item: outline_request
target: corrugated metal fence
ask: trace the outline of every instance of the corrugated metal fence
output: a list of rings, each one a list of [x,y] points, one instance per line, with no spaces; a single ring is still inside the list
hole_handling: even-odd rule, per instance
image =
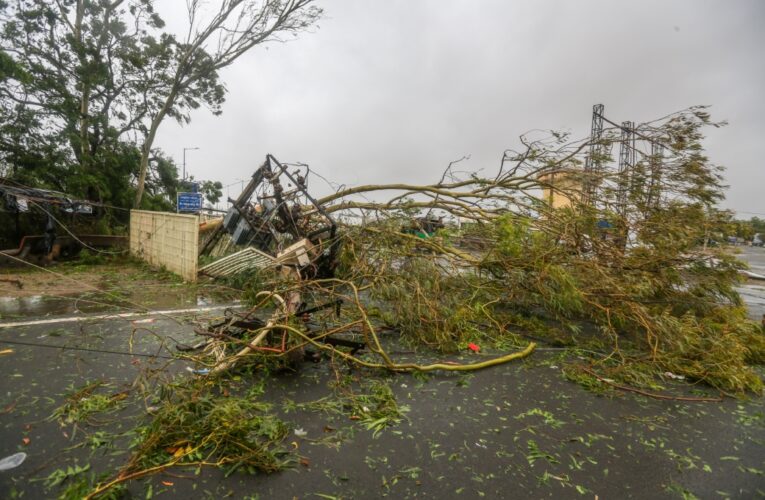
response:
[[[172,213],[137,210],[130,210],[130,253],[155,266],[163,266],[167,269],[181,276],[185,281],[195,282],[197,278],[198,246],[199,234],[199,218],[195,215],[184,215]]]

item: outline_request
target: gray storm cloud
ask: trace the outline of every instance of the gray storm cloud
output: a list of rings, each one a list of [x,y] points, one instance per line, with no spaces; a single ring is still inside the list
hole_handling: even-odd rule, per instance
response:
[[[591,106],[602,102],[611,120],[646,121],[692,105],[710,104],[713,119],[730,121],[726,128],[710,130],[707,145],[711,160],[727,167],[728,194],[725,204],[745,217],[765,213],[765,172],[759,151],[765,131],[765,57],[761,56],[765,41],[765,2],[658,1],[648,2],[582,1],[441,1],[319,0],[327,15],[318,29],[293,42],[255,49],[222,74],[229,92],[222,117],[215,117],[203,110],[194,113],[192,123],[182,128],[169,122],[161,128],[158,144],[180,162],[182,147],[200,147],[186,156],[189,170],[197,177],[223,181],[232,197],[240,190],[236,180],[248,177],[268,151],[284,161],[303,161],[327,178],[342,184],[381,182],[425,182],[436,180],[448,162],[470,154],[464,168],[494,171],[504,150],[518,146],[518,135],[532,129],[553,129],[571,132],[577,138],[588,134]],[[183,17],[182,1],[166,0],[160,10],[173,27]],[[321,195],[331,188],[316,179],[313,188]]]

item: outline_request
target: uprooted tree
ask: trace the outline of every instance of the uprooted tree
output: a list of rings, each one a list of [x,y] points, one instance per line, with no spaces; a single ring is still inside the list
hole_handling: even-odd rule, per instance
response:
[[[269,322],[237,339],[213,332],[206,361],[216,372],[253,353],[285,358],[309,345],[364,366],[394,370],[475,369],[530,353],[529,337],[599,352],[587,365],[569,365],[566,373],[577,380],[594,371],[614,380],[649,387],[666,372],[706,383],[730,393],[762,390],[762,380],[748,365],[765,360],[765,342],[758,325],[749,320],[735,288],[742,264],[722,248],[708,244],[730,220],[730,214],[715,207],[722,196],[722,169],[710,163],[701,146],[703,126],[716,125],[699,106],[644,125],[607,129],[597,138],[574,142],[559,134],[536,140],[523,137],[524,150],[505,152],[501,170],[491,177],[445,173],[440,182],[430,185],[391,184],[350,187],[318,200],[315,207],[284,212],[295,215],[294,223],[310,226],[330,214],[346,222],[337,234],[342,247],[333,277],[318,275],[310,269],[327,247],[316,249],[313,263],[250,282],[258,308],[275,301],[279,306]],[[393,361],[384,348],[379,333],[385,329],[397,331],[405,341],[449,352],[476,341],[506,347],[525,347],[521,352],[474,365],[420,365]],[[344,302],[343,315],[327,310],[312,319],[313,327],[301,324],[298,303],[314,296],[316,303]],[[363,340],[370,354],[360,356],[320,341],[327,336],[346,333]],[[460,220],[460,228],[444,228],[430,234],[411,225],[424,211],[428,220],[438,215]],[[620,145],[621,169],[609,167],[613,144]],[[567,201],[556,209],[548,200],[553,194]],[[640,138],[648,144],[644,151],[624,133]],[[275,333],[275,347],[261,347]],[[280,249],[293,242],[288,238],[277,243]],[[235,356],[226,346],[232,344],[239,353]]]

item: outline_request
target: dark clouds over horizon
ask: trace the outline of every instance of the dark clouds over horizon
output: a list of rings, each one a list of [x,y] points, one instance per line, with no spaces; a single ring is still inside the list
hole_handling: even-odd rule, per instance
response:
[[[257,48],[221,74],[229,91],[223,114],[218,118],[202,110],[195,113],[191,124],[182,128],[168,121],[160,130],[157,143],[180,162],[184,145],[202,148],[187,154],[187,169],[197,177],[219,180],[226,184],[248,177],[269,151],[282,161],[302,161],[332,181],[349,185],[376,182],[432,182],[450,161],[470,154],[466,168],[494,171],[504,150],[518,146],[518,136],[531,129],[569,130],[576,139],[588,134],[592,104],[604,103],[606,116],[615,121],[647,121],[692,105],[709,104],[714,120],[728,120],[728,127],[710,130],[706,144],[711,160],[726,167],[729,188],[724,205],[746,217],[765,212],[765,171],[759,151],[765,131],[765,28],[765,1],[576,1],[318,0],[327,13],[319,28],[289,43]],[[164,0],[161,13],[169,20],[184,13],[179,0]],[[314,179],[314,187],[321,195],[330,189]],[[231,186],[230,195],[238,194],[238,186]]]

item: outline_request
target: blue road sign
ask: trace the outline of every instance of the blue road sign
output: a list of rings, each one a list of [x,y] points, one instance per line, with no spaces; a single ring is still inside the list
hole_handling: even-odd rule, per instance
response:
[[[189,212],[198,213],[202,208],[202,193],[195,193],[184,192],[178,193],[177,202],[178,212]]]

